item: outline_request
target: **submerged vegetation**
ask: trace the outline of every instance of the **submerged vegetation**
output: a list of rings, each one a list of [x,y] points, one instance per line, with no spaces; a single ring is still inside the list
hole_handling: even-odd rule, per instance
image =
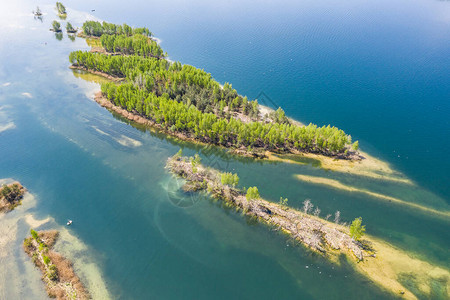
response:
[[[23,245],[24,251],[31,257],[33,262],[42,272],[42,278],[46,285],[47,294],[52,298],[61,299],[90,299],[89,294],[74,271],[71,262],[66,259],[59,254],[52,250],[52,248],[58,237],[59,233],[56,231],[44,231],[36,232],[33,228],[30,232],[32,236],[25,239]]]
[[[315,125],[302,126],[290,121],[281,108],[266,115],[262,115],[257,100],[252,101],[238,94],[228,82],[222,87],[209,73],[195,67],[163,59],[166,55],[155,41],[151,38],[152,34],[147,28],[132,28],[127,25],[116,25],[104,22],[86,21],[83,25],[83,36],[100,37],[103,53],[76,51],[72,52],[69,57],[70,62],[76,67],[125,79],[122,84],[104,83],[101,87],[102,95],[114,105],[153,122],[181,138],[193,139],[206,143],[236,149],[237,153],[249,155],[262,156],[264,151],[296,153],[301,152],[318,153],[341,158],[351,158],[351,154],[358,149],[357,141],[352,145],[351,137],[337,127],[325,126],[319,127]]]

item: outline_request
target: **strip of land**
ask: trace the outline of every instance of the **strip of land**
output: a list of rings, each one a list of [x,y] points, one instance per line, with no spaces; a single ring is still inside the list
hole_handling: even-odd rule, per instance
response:
[[[345,233],[340,225],[332,223],[290,208],[284,205],[274,203],[258,198],[248,200],[245,192],[225,184],[221,183],[220,173],[217,170],[207,169],[200,165],[193,166],[193,161],[185,157],[174,156],[168,160],[167,167],[175,174],[186,179],[187,183],[183,189],[191,191],[208,190],[215,198],[223,200],[227,203],[245,212],[247,215],[255,217],[259,220],[276,227],[291,235],[295,239],[315,251],[325,254],[335,255],[337,250],[344,253],[351,254],[359,260],[363,260],[364,257],[372,255],[371,251],[362,244],[352,239],[348,233]]]
[[[297,241],[310,249],[323,255],[336,263],[340,254],[344,254],[354,266],[357,271],[385,289],[405,299],[417,299],[415,289],[431,297],[431,287],[434,281],[443,282],[447,289],[444,293],[448,295],[450,288],[450,272],[446,269],[429,263],[416,258],[412,255],[377,238],[367,235],[361,241],[355,241],[350,235],[348,227],[333,223],[294,209],[282,204],[270,202],[259,197],[249,199],[245,192],[227,184],[222,184],[222,173],[210,168],[203,167],[196,159],[183,157],[178,154],[168,159],[167,168],[176,175],[187,180],[182,189],[186,192],[207,191],[215,198],[223,201],[227,204],[240,210],[248,216],[281,230]],[[400,277],[406,275],[416,279],[411,285],[406,286]]]
[[[31,229],[31,234],[32,236],[25,239],[23,244],[24,250],[31,258],[34,263],[42,272],[42,279],[46,285],[47,292],[50,297],[62,300],[65,299],[80,299],[78,300],[90,299],[90,295],[74,271],[71,262],[58,253],[52,250],[59,234],[57,231],[43,231],[37,232]]]
[[[153,38],[151,32],[145,28],[132,28],[125,24],[121,25],[88,21],[83,24],[83,31],[80,35],[95,39],[95,45],[91,51],[73,51],[69,57],[73,68],[100,74],[120,84],[110,82],[101,84],[102,102],[110,102],[116,111],[129,118],[149,120],[148,124],[164,129],[164,133],[171,133],[181,139],[221,146],[240,156],[265,157],[265,151],[280,153],[309,153],[330,156],[336,159],[357,160],[361,159],[357,153],[358,143],[352,143],[351,137],[338,128],[327,126],[319,127],[313,124],[305,126],[288,118],[282,109],[269,110],[259,105],[257,100],[250,100],[238,94],[228,82],[221,86],[209,73],[195,67],[166,60],[167,56]]]

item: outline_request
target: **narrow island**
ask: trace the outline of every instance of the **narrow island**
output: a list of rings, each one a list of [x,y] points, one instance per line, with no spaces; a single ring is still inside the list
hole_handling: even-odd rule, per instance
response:
[[[359,160],[358,141],[352,143],[351,136],[331,125],[319,127],[313,124],[305,126],[287,117],[281,107],[274,111],[263,110],[256,100],[251,100],[241,96],[228,82],[222,86],[212,78],[211,74],[192,66],[170,61],[147,28],[133,28],[127,25],[117,25],[105,22],[85,21],[79,36],[97,40],[102,47],[93,47],[91,51],[75,51],[69,54],[71,68],[83,70],[106,76],[115,81],[101,84],[101,92],[96,95],[95,100],[103,106],[118,113],[131,120],[151,126],[180,139],[224,147],[239,155],[262,158],[267,157],[267,153],[299,154],[303,153],[320,154],[336,159]]]
[[[10,184],[5,184],[0,187],[0,212],[7,212],[12,210],[17,206],[21,204],[21,200],[26,190],[19,182],[15,182]]]
[[[238,174],[224,173],[202,166],[198,154],[194,157],[182,157],[180,152],[167,160],[167,168],[174,174],[187,180],[182,189],[187,192],[206,190],[216,199],[222,200],[227,204],[262,222],[278,228],[300,243],[321,254],[328,255],[349,254],[360,261],[366,257],[375,255],[368,242],[361,241],[360,238],[365,230],[360,218],[356,219],[349,232],[345,227],[339,224],[339,212],[335,223],[318,218],[319,211],[315,213],[311,210],[312,206],[310,201],[305,201],[303,213],[287,206],[287,199],[280,199],[280,203],[274,203],[260,198],[257,187],[251,187],[246,191],[235,188],[239,180]]]
[[[72,263],[56,252],[52,249],[60,233],[56,230],[48,231],[41,231],[37,232],[31,229],[31,237],[25,238],[23,245],[24,250],[32,260],[35,265],[41,270],[42,275],[42,279],[46,285],[46,291],[51,298],[62,299],[78,299],[76,300],[90,299],[90,295],[78,277],[74,272]]]
[[[426,284],[431,284],[431,279],[446,282],[450,281],[450,272],[442,266],[434,265],[420,259],[413,254],[398,248],[376,237],[365,234],[365,227],[362,223],[362,218],[356,218],[348,227],[340,221],[340,213],[336,212],[333,222],[327,220],[332,216],[328,214],[325,219],[319,218],[320,209],[313,210],[313,205],[309,200],[305,200],[301,211],[292,208],[287,205],[288,199],[280,198],[279,203],[270,202],[261,198],[257,187],[251,187],[246,190],[236,189],[239,179],[238,174],[222,173],[216,170],[202,166],[198,155],[191,157],[183,157],[181,151],[169,158],[166,166],[175,176],[183,178],[186,182],[182,188],[186,193],[201,192],[206,192],[226,206],[233,207],[247,216],[282,231],[294,240],[325,257],[334,263],[339,264],[342,255],[347,258],[347,262],[354,266],[355,270],[395,296],[407,299],[418,299],[415,288],[418,288],[423,294],[431,296]],[[404,273],[417,279],[417,286],[410,286],[402,280]]]

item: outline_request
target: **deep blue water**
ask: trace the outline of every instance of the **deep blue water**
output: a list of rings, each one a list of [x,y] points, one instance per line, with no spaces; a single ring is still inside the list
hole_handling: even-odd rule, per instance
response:
[[[238,92],[251,98],[259,97],[263,104],[283,107],[288,115],[305,123],[330,124],[340,127],[357,139],[364,150],[387,161],[417,183],[415,187],[323,171],[311,165],[260,164],[247,160],[239,161],[222,156],[221,150],[207,152],[198,147],[176,142],[131,126],[87,98],[98,86],[76,78],[68,68],[68,52],[88,48],[82,39],[57,41],[47,29],[55,14],[47,8],[43,24],[26,14],[37,4],[28,2],[18,4],[17,27],[0,27],[0,126],[13,121],[16,127],[0,133],[0,178],[11,177],[20,180],[38,199],[35,214],[40,217],[51,216],[61,225],[70,217],[76,222],[69,230],[89,247],[114,298],[141,299],[281,298],[286,299],[310,298],[369,299],[390,298],[387,293],[353,271],[344,261],[340,268],[300,247],[293,247],[286,238],[259,225],[247,224],[248,220],[201,197],[191,198],[175,193],[187,207],[175,205],[172,190],[178,185],[164,169],[165,160],[183,146],[187,155],[200,151],[205,164],[239,173],[242,186],[257,185],[263,197],[276,202],[280,196],[288,197],[290,206],[300,207],[303,200],[309,198],[327,214],[340,209],[345,222],[362,215],[369,232],[420,258],[448,269],[450,240],[448,220],[367,197],[304,183],[294,179],[293,174],[323,176],[446,211],[450,202],[450,161],[446,152],[450,145],[450,73],[450,4],[444,1],[379,1],[375,3],[354,0],[337,4],[331,1],[273,2],[226,1],[166,2],[135,1],[121,2],[64,1],[66,6],[111,22],[150,27],[172,59],[203,68],[221,82],[230,81]],[[120,144],[123,135],[139,142],[137,147]],[[84,20],[74,19],[68,19],[78,26]]]
[[[242,94],[255,99],[262,91],[277,105],[283,107],[288,115],[306,123],[331,124],[343,129],[359,141],[363,149],[369,149],[418,182],[450,201],[450,161],[447,157],[450,141],[450,8],[448,1],[395,1],[387,0],[372,2],[354,0],[338,3],[331,1],[223,1],[219,3],[208,1],[146,1],[132,0],[124,7],[122,3],[74,3],[75,8],[82,10],[97,9],[92,13],[99,18],[119,23],[124,22],[138,26],[147,26],[163,41],[162,45],[172,59],[203,68],[221,82],[228,81]]]

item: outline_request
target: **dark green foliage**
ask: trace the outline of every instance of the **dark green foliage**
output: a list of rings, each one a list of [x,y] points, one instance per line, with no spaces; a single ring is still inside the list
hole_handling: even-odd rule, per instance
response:
[[[19,185],[17,184],[13,184],[11,185],[2,185],[1,189],[0,196],[4,197],[5,199],[6,200],[11,203],[15,201],[20,199],[22,197],[23,193],[21,190]]]
[[[2,187],[1,194],[3,197],[9,201],[8,199],[11,192],[11,188],[7,185],[4,184]]]
[[[48,267],[48,271],[47,275],[50,280],[54,281],[58,280],[59,276],[58,277],[58,272],[56,266],[53,264]]]

